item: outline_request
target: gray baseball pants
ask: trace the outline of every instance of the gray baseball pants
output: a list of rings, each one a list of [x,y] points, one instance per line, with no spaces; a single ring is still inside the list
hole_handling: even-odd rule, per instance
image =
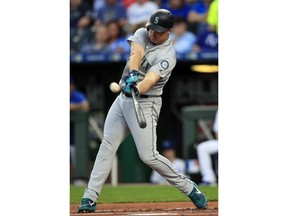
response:
[[[131,131],[131,133],[135,142],[138,153],[142,161],[161,175],[172,185],[179,189],[184,194],[189,195],[193,188],[192,182],[186,177],[173,168],[171,162],[166,158],[159,154],[156,148],[157,137],[156,133],[156,129],[162,103],[161,97],[139,98],[138,100],[143,110],[147,123],[146,128],[142,129],[139,127],[134,110],[133,103],[133,99],[125,96],[121,93],[115,100],[110,109],[107,115],[104,126],[104,137],[100,146],[88,184],[88,187],[85,191],[83,198],[88,198],[96,202],[100,194],[102,188],[111,170],[113,159],[120,145]]]

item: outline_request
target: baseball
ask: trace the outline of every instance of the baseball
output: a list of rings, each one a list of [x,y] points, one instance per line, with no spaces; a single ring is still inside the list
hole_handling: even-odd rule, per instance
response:
[[[115,93],[118,93],[120,91],[120,87],[116,82],[112,82],[110,85],[110,90]]]

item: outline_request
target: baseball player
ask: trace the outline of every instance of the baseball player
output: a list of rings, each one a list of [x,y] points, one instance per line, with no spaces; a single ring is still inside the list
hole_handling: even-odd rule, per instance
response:
[[[174,18],[171,12],[163,9],[158,9],[152,14],[145,28],[140,28],[131,36],[127,40],[131,47],[131,52],[119,83],[122,91],[117,97],[110,108],[105,121],[104,130],[104,137],[100,146],[90,178],[88,183],[88,187],[85,192],[77,212],[92,212],[96,210],[96,204],[103,186],[110,172],[112,165],[112,161],[119,146],[130,133],[131,133],[135,142],[138,153],[142,161],[165,178],[169,183],[177,188],[183,193],[187,195],[196,206],[201,209],[205,208],[207,204],[207,200],[204,194],[200,192],[196,184],[176,170],[168,159],[159,154],[156,142],[157,138],[156,129],[162,103],[161,97],[164,85],[166,84],[176,63],[176,58],[175,51],[169,39],[169,34],[173,27]],[[131,88],[135,91],[146,119],[147,125],[144,129],[140,128],[138,124],[133,105],[133,99],[131,96]]]
[[[214,122],[213,127],[213,131],[215,135],[215,139],[208,140],[201,143],[197,145],[197,153],[199,161],[201,176],[202,174],[202,183],[200,184],[207,186],[215,186],[217,182],[217,179],[216,174],[213,169],[211,157],[211,154],[214,154],[218,152],[218,110],[216,113]]]

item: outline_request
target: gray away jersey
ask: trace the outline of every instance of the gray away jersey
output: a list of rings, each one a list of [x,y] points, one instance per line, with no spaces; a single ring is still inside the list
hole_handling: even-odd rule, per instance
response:
[[[158,96],[162,95],[164,85],[165,85],[168,80],[170,76],[172,71],[176,64],[176,56],[175,51],[170,40],[170,38],[162,44],[158,45],[154,45],[149,41],[148,32],[146,28],[140,28],[131,36],[127,40],[130,44],[132,41],[137,43],[143,46],[145,51],[139,70],[138,82],[142,81],[148,72],[155,72],[161,77],[159,81],[149,90],[144,95],[158,95]],[[121,83],[124,78],[129,72],[129,59],[128,57],[126,65],[123,72]]]

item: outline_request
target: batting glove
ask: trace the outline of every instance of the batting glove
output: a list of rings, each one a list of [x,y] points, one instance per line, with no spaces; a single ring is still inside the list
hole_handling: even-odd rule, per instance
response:
[[[126,85],[130,83],[132,83],[136,84],[136,83],[138,80],[138,76],[139,72],[135,70],[132,70],[132,71],[128,73],[129,74],[125,76],[124,80],[126,84]]]
[[[131,94],[131,87],[134,91],[136,96],[138,97],[139,95],[139,91],[135,84],[133,83],[128,83],[127,85],[126,83],[125,92],[128,93],[130,96]]]

